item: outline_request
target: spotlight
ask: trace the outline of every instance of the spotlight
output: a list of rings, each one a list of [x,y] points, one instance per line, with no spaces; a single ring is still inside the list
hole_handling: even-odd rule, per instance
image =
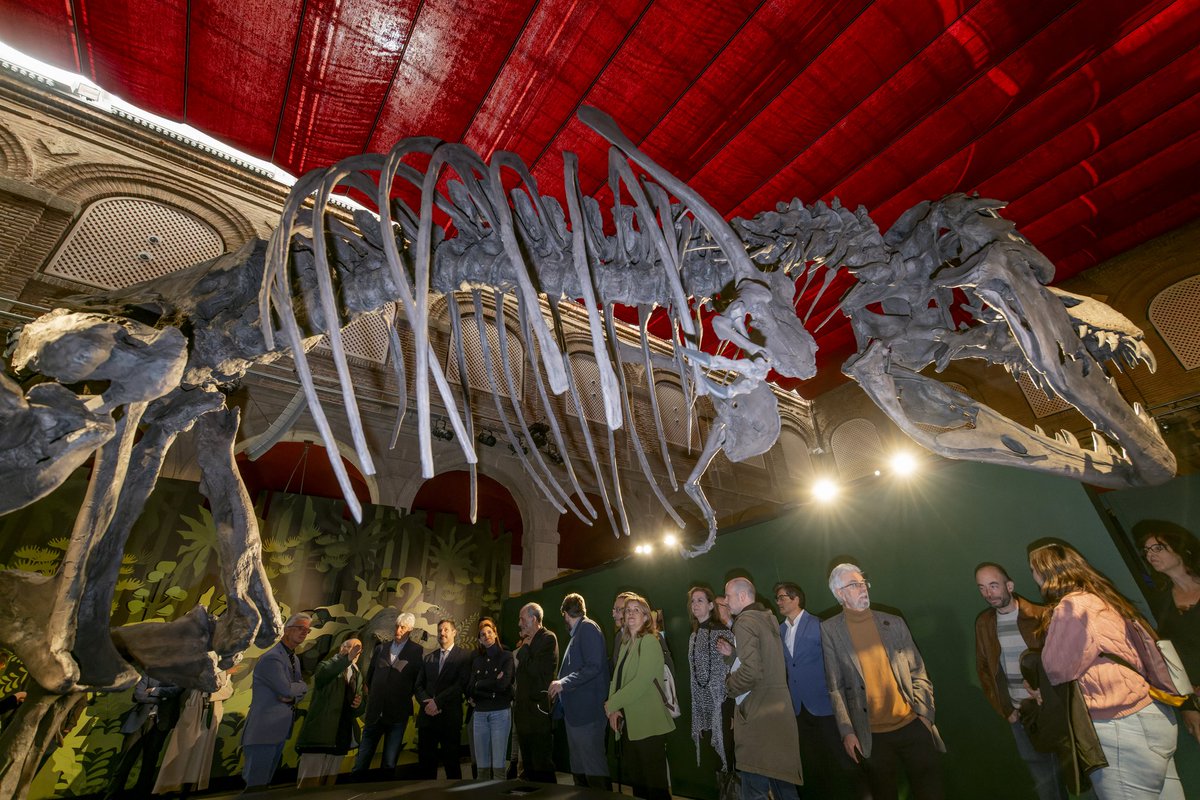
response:
[[[917,468],[917,462],[912,453],[906,451],[902,451],[893,455],[890,462],[891,471],[898,476],[908,476],[915,472]]]
[[[652,545],[648,544],[640,544],[635,547],[635,553],[642,555],[650,555],[653,551]]]
[[[672,533],[667,533],[663,538],[663,543],[665,547],[670,548],[678,547],[679,541],[678,537]]]
[[[496,436],[489,429],[484,429],[478,434],[477,438],[478,442],[483,445],[489,447],[495,446],[497,442]]]
[[[813,495],[816,500],[823,503],[829,502],[836,498],[840,490],[839,486],[832,480],[827,478],[823,478],[815,482],[812,488]]]
[[[446,418],[439,417],[436,421],[431,432],[434,437],[442,440],[449,441],[453,440],[455,435],[453,431],[448,427]]]

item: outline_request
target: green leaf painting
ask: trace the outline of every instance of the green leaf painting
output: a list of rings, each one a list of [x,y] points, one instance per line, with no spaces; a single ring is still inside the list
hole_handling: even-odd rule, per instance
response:
[[[382,639],[390,637],[396,615],[405,610],[417,616],[417,627],[433,635],[441,617],[455,618],[463,630],[471,630],[481,615],[498,613],[500,600],[508,596],[510,533],[494,538],[489,523],[464,524],[449,516],[428,517],[381,506],[365,506],[362,524],[353,522],[341,500],[286,494],[261,495],[255,505],[267,574],[283,614],[304,609],[314,614],[314,630],[299,652],[306,675],[350,635]],[[116,582],[113,625],[173,619],[201,604],[217,616],[225,611],[225,594],[220,580],[217,532],[210,512],[195,483],[162,479],[130,536]],[[120,717],[131,705],[131,692],[91,695],[85,709],[34,782],[31,798],[75,797],[102,792],[114,757],[121,749]],[[62,563],[74,517],[86,487],[86,475],[75,475],[47,499],[0,519],[0,567],[54,575]],[[214,779],[239,773],[240,735],[250,702],[253,668],[265,650],[252,647],[231,674],[235,693],[225,704],[213,766]],[[0,695],[20,690],[28,678],[22,665],[14,658],[0,677]],[[285,765],[294,766],[296,756],[290,744],[285,751]]]

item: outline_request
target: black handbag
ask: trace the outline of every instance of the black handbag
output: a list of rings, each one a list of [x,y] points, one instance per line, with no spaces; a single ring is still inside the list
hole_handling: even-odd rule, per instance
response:
[[[1108,765],[1083,697],[1075,680],[1052,686],[1041,662],[1041,652],[1037,650],[1025,650],[1020,659],[1022,675],[1031,688],[1041,692],[1041,704],[1032,699],[1022,700],[1019,709],[1021,722],[1034,747],[1041,752],[1055,752],[1059,759],[1060,769],[1066,787],[1071,794],[1078,795],[1088,790],[1091,786],[1088,774]]]
[[[741,794],[740,778],[737,772],[733,770],[722,770],[717,773],[718,800],[740,800]]]

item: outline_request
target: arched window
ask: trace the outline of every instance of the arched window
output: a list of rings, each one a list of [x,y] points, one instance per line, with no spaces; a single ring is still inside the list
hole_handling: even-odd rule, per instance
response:
[[[1186,370],[1200,368],[1200,284],[1200,275],[1187,278],[1164,289],[1151,300],[1148,316],[1151,323]]]
[[[493,393],[485,366],[478,325],[473,314],[463,317],[461,328],[469,387],[476,392]],[[508,350],[508,360],[517,397],[509,398],[518,402],[522,400],[524,388],[525,346],[519,336],[509,327],[505,331]],[[499,341],[499,335],[494,321],[488,318],[484,325],[487,337],[488,353],[497,394],[503,397],[509,397],[508,385],[501,370],[502,358]],[[449,381],[461,384],[457,354],[452,347],[447,357],[446,374]]]
[[[661,375],[656,375],[655,392],[665,440],[670,445],[684,450],[688,445],[688,416],[686,402],[683,393],[677,384],[669,380],[664,380]],[[634,399],[634,420],[638,434],[644,446],[657,448],[658,435],[655,429],[655,420],[648,393],[643,391]],[[691,444],[696,449],[700,441],[698,431],[693,430]]]
[[[789,476],[796,478],[808,477],[812,472],[812,463],[809,448],[807,443],[800,433],[785,426],[781,431],[780,444]]]
[[[874,473],[882,461],[882,444],[874,424],[862,417],[845,421],[835,429],[831,437],[831,446],[837,467],[842,478],[849,481]]]
[[[225,245],[214,228],[188,212],[166,204],[142,198],[123,196],[105,198],[94,202],[85,209],[45,269],[46,274],[105,290],[121,288],[164,275],[215,257],[225,252]]]
[[[588,421],[603,425],[607,424],[603,396],[600,383],[600,370],[595,359],[591,354],[577,352],[570,355],[569,360],[584,416]],[[569,415],[576,416],[575,404],[569,400],[566,405]]]

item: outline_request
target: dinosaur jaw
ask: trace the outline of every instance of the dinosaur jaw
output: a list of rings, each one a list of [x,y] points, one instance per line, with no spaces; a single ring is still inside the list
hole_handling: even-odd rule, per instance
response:
[[[899,427],[920,444],[943,457],[996,463],[1064,476],[1099,486],[1119,488],[1160,484],[1174,476],[1176,462],[1153,420],[1137,406],[1128,406],[1103,368],[1089,353],[1097,348],[1081,337],[1097,333],[1072,321],[1058,296],[1037,283],[1007,280],[1000,259],[982,258],[973,271],[968,288],[1004,319],[1025,363],[1005,363],[1012,372],[1026,371],[1044,391],[1066,400],[1093,423],[1092,448],[1081,446],[1069,431],[1047,436],[1039,427],[1032,430],[900,363],[886,343],[877,339],[844,366],[843,371],[856,380]],[[1130,348],[1114,348],[1114,353],[1126,353]]]

